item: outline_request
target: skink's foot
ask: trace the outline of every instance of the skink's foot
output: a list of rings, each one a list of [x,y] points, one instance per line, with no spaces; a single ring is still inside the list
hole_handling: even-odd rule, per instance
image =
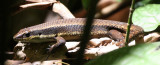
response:
[[[123,41],[119,41],[121,42],[116,43],[116,46],[119,46],[119,48],[125,47],[125,42]]]

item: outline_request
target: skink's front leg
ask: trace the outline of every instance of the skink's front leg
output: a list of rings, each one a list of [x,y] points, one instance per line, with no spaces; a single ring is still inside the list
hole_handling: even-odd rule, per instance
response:
[[[66,41],[64,38],[60,37],[54,37],[54,38],[57,42],[58,43],[54,44],[51,46],[50,47],[47,52],[49,54],[46,58],[46,61],[50,55],[51,54],[55,52],[57,47],[58,48],[61,46],[65,45]]]
[[[54,49],[58,48],[60,46],[65,45],[66,41],[63,37],[54,37],[54,38],[57,42],[58,43],[54,44],[51,46],[50,47],[48,51],[50,53],[54,53]]]

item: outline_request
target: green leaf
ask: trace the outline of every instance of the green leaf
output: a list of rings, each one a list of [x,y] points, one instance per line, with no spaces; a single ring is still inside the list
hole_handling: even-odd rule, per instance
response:
[[[160,65],[159,59],[160,57],[160,42],[154,42],[156,43],[141,44],[134,46],[121,48],[106,54],[100,56],[93,60],[92,60],[85,64],[86,65]]]
[[[149,4],[143,7],[140,7],[135,10],[133,14],[132,20],[133,24],[140,26],[144,29],[145,32],[147,32],[155,30],[160,24],[160,5],[158,4]]]
[[[92,0],[82,0],[82,4],[85,9],[87,10],[91,1]]]

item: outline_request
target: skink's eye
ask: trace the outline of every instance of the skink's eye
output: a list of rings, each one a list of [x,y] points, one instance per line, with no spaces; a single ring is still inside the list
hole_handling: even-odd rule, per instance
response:
[[[42,33],[38,33],[39,37]]]
[[[54,36],[57,37],[59,35],[57,34]]]
[[[28,33],[24,35],[27,37],[30,37],[30,33]]]

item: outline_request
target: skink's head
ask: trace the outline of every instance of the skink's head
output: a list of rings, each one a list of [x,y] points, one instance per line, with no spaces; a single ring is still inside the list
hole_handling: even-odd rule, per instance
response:
[[[52,38],[56,36],[55,34],[50,34],[50,31],[52,33],[54,33],[56,31],[52,30],[52,32],[51,31],[50,29],[42,29],[40,28],[36,29],[38,28],[29,27],[27,28],[22,29],[12,38],[16,41],[27,42],[32,43],[36,43],[47,42],[56,41]]]
[[[26,28],[23,29],[21,29],[16,35],[15,34],[13,38],[16,42],[17,41],[27,42],[29,39],[30,35],[30,31]]]

